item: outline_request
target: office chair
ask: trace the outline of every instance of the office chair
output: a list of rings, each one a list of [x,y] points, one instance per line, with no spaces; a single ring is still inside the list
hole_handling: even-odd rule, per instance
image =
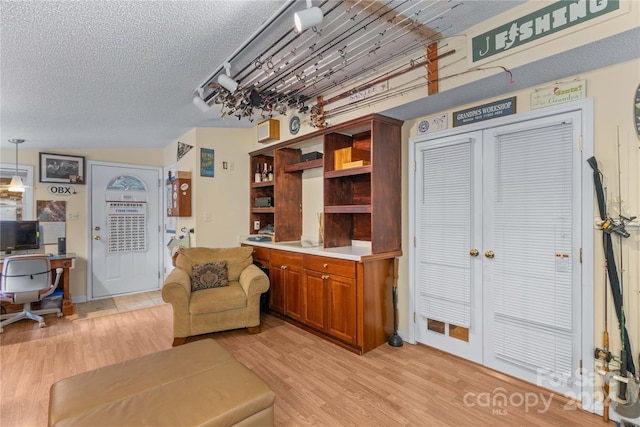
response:
[[[59,308],[32,310],[31,303],[40,301],[55,291],[58,285],[63,269],[57,267],[55,280],[52,284],[50,261],[48,255],[17,255],[8,257],[3,260],[2,274],[0,280],[0,299],[15,304],[24,304],[22,312],[4,314],[0,315],[0,334],[5,326],[23,319],[29,319],[37,321],[40,327],[45,327],[45,322],[41,314],[47,314],[56,313],[59,318],[63,315]]]

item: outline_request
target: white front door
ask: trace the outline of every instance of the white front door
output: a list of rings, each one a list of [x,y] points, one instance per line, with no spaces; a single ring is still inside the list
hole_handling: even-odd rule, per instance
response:
[[[161,168],[94,162],[89,162],[91,223],[90,248],[90,277],[88,295],[91,300],[119,295],[159,289],[161,284],[162,255],[161,250],[161,196],[160,181]]]

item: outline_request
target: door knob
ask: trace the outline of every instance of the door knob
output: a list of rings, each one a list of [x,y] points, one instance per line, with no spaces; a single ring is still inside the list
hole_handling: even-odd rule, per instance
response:
[[[494,258],[495,255],[493,251],[491,250],[487,250],[485,253],[485,257],[490,258]]]
[[[99,231],[100,229],[100,227],[99,226],[95,226],[94,229],[95,231]]]
[[[478,250],[474,248],[469,251],[469,254],[474,257],[477,257],[479,255],[479,251]]]
[[[101,237],[99,235],[95,235],[93,238],[95,239],[93,240],[101,240]]]

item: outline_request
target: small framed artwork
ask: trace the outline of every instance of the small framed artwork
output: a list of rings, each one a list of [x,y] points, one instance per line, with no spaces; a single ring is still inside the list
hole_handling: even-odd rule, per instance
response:
[[[81,156],[64,155],[49,153],[40,153],[39,167],[40,169],[40,182],[75,184],[85,184],[85,158]]]
[[[205,177],[214,177],[215,154],[213,149],[201,148],[200,169],[200,176]]]

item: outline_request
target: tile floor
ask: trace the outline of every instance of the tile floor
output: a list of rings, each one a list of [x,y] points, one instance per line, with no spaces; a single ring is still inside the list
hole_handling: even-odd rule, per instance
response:
[[[111,298],[102,299],[81,303],[74,304],[76,312],[79,318],[87,318],[96,317],[124,312],[149,307],[162,304],[165,304],[161,297],[161,290],[152,291],[134,294],[118,296]]]

